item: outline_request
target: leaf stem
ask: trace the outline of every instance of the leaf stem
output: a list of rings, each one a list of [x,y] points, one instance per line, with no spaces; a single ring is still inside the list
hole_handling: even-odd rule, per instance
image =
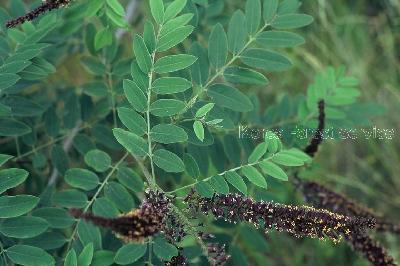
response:
[[[108,72],[107,75],[108,88],[111,99],[112,110],[113,116],[113,122],[114,128],[117,128],[117,121],[116,110],[116,106],[114,96],[113,84],[112,77],[110,72]]]
[[[208,87],[220,76],[222,76],[227,68],[236,61],[247,48],[256,40],[257,36],[267,28],[270,24],[264,24],[264,25],[254,36],[250,36],[249,40],[237,54],[233,54],[232,58],[211,77],[205,85],[201,87],[199,91],[190,99],[186,105],[184,111],[183,109],[182,113],[185,112],[193,106],[196,102],[198,98],[202,93],[207,91]]]
[[[197,181],[193,183],[179,188],[172,191],[166,192],[168,194],[172,194],[177,192],[183,190],[190,188],[203,181],[205,182],[210,180],[213,177],[217,175],[219,176],[223,176],[227,173],[230,172],[234,172],[239,170],[244,167],[257,165],[263,161],[268,161],[273,158],[275,154],[272,154],[271,156],[261,161],[258,161],[254,163],[250,163],[233,168],[226,170],[222,172],[208,177],[202,180],[197,180]]]
[[[118,168],[125,160],[128,156],[129,154],[128,152],[124,154],[124,156],[113,166],[112,166],[110,171],[107,175],[104,180],[100,185],[96,192],[89,202],[88,202],[83,210],[84,214],[88,210],[95,201],[103,189],[106,184],[107,184],[109,179],[111,178],[114,173]],[[68,241],[67,250],[67,254],[71,246],[77,232],[80,219],[77,219],[77,222],[71,235],[71,236]]]

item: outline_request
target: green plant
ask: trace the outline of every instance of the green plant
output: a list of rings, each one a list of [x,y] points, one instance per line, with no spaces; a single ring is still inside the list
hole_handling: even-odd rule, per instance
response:
[[[355,217],[307,207],[295,207],[264,202],[280,196],[274,191],[297,172],[297,167],[311,165],[310,151],[300,151],[310,140],[291,133],[294,126],[303,133],[307,128],[352,127],[359,125],[359,116],[368,122],[368,113],[376,106],[369,106],[354,114],[362,104],[356,101],[360,94],[357,79],[346,75],[344,68],[328,68],[317,76],[305,95],[282,97],[279,103],[265,108],[259,96],[269,83],[269,75],[284,77],[293,64],[286,53],[305,43],[305,39],[293,30],[309,25],[314,18],[299,12],[300,2],[296,0],[247,0],[245,4],[213,0],[153,0],[141,3],[141,19],[132,19],[119,0],[68,1],[46,1],[33,4],[33,15],[21,14],[25,7],[22,1],[11,1],[8,11],[17,20],[12,20],[5,9],[0,10],[2,25],[0,79],[0,132],[2,145],[0,191],[5,194],[0,197],[0,231],[2,264],[43,265],[109,265],[116,264],[181,265],[186,261],[201,264],[221,265],[225,262],[246,265],[246,259],[238,246],[249,247],[245,240],[237,239],[242,229],[247,231],[260,246],[265,245],[264,235],[252,227],[246,227],[245,222],[253,223],[256,227],[275,228],[295,235],[339,240],[350,235],[364,236],[363,230],[373,226],[373,217]],[[252,217],[244,206],[243,216],[236,216],[233,201],[242,200],[254,208],[277,210],[279,214],[269,224],[265,213]],[[256,262],[263,252],[258,250],[249,261]],[[241,223],[235,226],[215,218]],[[128,4],[138,8],[136,0]],[[238,136],[237,128],[245,128]],[[218,234],[215,241],[210,232]]]

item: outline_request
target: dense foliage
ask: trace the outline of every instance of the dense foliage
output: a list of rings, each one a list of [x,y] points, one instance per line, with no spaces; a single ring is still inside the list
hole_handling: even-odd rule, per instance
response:
[[[317,72],[302,67],[303,61],[321,65],[304,47],[309,40],[317,47],[324,46],[310,36],[327,22],[312,23],[316,12],[296,0],[258,0],[236,1],[212,0],[90,0],[48,0],[25,3],[21,0],[11,0],[0,7],[0,137],[0,265],[318,265],[366,265],[396,265],[396,237],[400,232],[400,227],[383,211],[379,213],[350,198],[336,191],[335,180],[329,186],[324,178],[334,171],[315,161],[326,140],[340,147],[341,143],[355,141],[360,127],[364,138],[392,140],[395,136],[394,129],[372,129],[373,117],[385,113],[382,105],[362,100],[358,74],[339,65],[349,63],[324,60]]]

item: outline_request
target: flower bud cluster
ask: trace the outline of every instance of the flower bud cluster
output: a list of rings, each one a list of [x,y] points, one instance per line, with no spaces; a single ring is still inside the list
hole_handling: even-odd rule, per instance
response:
[[[243,222],[243,221],[251,223],[257,227],[263,227],[267,233],[270,229],[275,229],[280,232],[287,232],[297,237],[307,237],[323,239],[327,238],[336,242],[341,240],[343,236],[348,236],[355,233],[362,232],[367,228],[373,228],[375,222],[371,219],[359,218],[353,218],[323,210],[305,206],[295,206],[279,204],[271,202],[258,201],[235,194],[230,194],[224,195],[216,194],[211,198],[205,198],[193,191],[187,195],[185,200],[191,210],[205,214],[212,213],[216,218],[220,218],[232,223]]]

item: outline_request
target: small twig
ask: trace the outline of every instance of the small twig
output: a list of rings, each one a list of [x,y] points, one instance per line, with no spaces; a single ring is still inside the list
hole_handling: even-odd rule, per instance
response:
[[[132,22],[135,17],[137,13],[138,7],[140,3],[140,0],[132,0],[128,5],[126,8],[126,12],[125,19],[128,23]],[[126,32],[128,32],[124,29],[120,28],[115,32],[116,39],[121,39]]]
[[[83,122],[79,121],[70,133],[70,135],[64,140],[63,145],[63,149],[66,153],[70,150],[71,146],[72,148],[73,140],[80,130],[81,129],[80,127],[82,123]],[[55,184],[59,175],[59,171],[55,168],[54,168],[48,182],[48,186],[51,186]]]
[[[325,127],[325,104],[324,100],[320,100],[318,103],[319,113],[318,121],[319,121],[318,127],[309,145],[304,150],[309,156],[314,157],[316,152],[318,151],[318,146],[322,143],[323,139],[323,134]]]
[[[47,0],[42,3],[42,4],[31,11],[24,15],[8,21],[6,23],[6,27],[8,28],[12,28],[24,23],[24,22],[31,21],[43,14],[50,11],[63,7],[69,4],[72,0]]]

